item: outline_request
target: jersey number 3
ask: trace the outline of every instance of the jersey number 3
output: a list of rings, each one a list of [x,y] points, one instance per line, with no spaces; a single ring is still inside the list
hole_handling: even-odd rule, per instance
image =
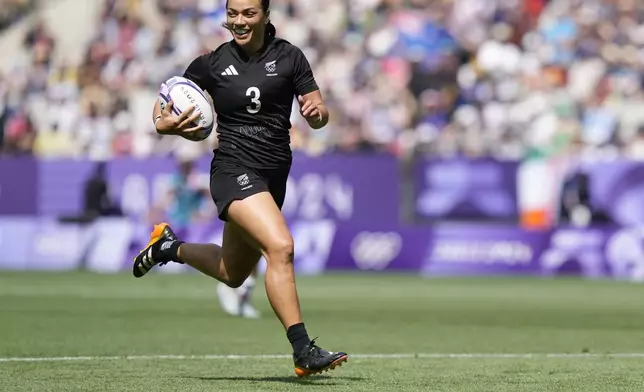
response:
[[[259,112],[261,108],[261,103],[260,98],[261,94],[259,89],[256,87],[250,87],[246,92],[246,96],[251,98],[251,105],[247,105],[246,107],[248,112],[252,114],[255,114]]]

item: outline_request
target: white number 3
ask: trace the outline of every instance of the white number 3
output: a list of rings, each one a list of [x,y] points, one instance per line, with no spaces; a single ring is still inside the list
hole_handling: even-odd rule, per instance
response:
[[[259,112],[261,107],[261,103],[260,98],[261,94],[259,89],[256,87],[249,87],[246,93],[246,96],[251,98],[252,105],[247,105],[247,111],[252,114],[255,114]]]

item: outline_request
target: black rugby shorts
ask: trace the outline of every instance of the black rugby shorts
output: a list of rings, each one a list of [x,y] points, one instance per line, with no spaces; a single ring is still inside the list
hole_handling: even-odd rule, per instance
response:
[[[219,219],[223,221],[227,221],[227,210],[231,203],[236,200],[241,200],[258,193],[268,191],[272,196],[278,207],[281,209],[286,195],[286,184],[291,166],[271,169],[260,169],[247,167],[239,163],[213,158],[211,165],[210,178],[210,190],[212,198],[217,208]]]

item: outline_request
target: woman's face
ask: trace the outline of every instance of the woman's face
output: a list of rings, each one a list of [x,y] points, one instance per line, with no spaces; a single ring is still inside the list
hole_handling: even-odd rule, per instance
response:
[[[264,14],[260,0],[229,0],[227,11],[227,23],[230,28],[236,43],[241,46],[246,45],[251,42],[257,42],[263,38],[267,21],[267,15]]]

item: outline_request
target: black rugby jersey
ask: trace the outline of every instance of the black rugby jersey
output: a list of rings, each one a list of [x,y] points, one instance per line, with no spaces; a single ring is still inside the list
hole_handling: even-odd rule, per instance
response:
[[[299,48],[282,39],[267,37],[264,47],[250,58],[234,40],[223,44],[213,51],[197,58],[190,64],[184,74],[185,78],[192,80],[212,96],[217,116],[219,145],[217,157],[251,167],[264,168],[280,167],[290,165],[292,159],[289,130],[294,96],[305,95],[318,89],[309,62]]]

